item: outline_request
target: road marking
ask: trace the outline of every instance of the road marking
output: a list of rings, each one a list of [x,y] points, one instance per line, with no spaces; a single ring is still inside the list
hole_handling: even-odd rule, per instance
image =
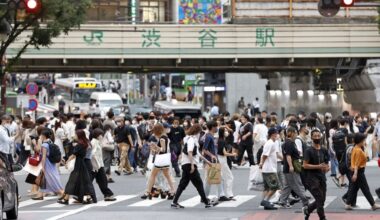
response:
[[[55,203],[41,207],[44,208],[62,208],[67,206],[68,205],[61,204],[57,202],[55,202]],[[71,198],[69,200],[69,204],[72,205],[79,205],[82,203],[74,203],[75,200]]]
[[[182,202],[180,202],[178,203],[185,207],[194,207],[201,203],[200,200],[201,200],[200,196],[197,196],[193,197]]]
[[[128,195],[124,196],[116,196],[117,200],[112,202],[106,202],[103,200],[95,204],[85,205],[80,208],[73,210],[67,212],[47,219],[48,220],[56,220],[64,218],[68,216],[73,215],[91,208],[94,207],[105,207],[115,203],[130,199],[136,197],[136,195]]]
[[[256,197],[257,196],[237,195],[239,196],[235,196],[236,201],[231,201],[223,202],[216,206],[217,207],[237,207],[250,200]]]
[[[104,207],[120,202],[132,199],[138,196],[136,195],[122,195],[114,197],[118,200],[114,201],[103,201],[105,200],[98,202],[96,206],[103,207]]]
[[[336,196],[327,196],[325,202],[324,208],[326,208],[338,197]]]
[[[26,207],[24,206],[29,206],[35,204],[41,203],[45,201],[56,199],[58,199],[58,197],[45,197],[44,200],[34,200],[30,199],[23,201],[22,200],[19,204],[19,208]]]
[[[356,205],[359,207],[355,208],[353,209],[355,210],[371,210],[371,206],[367,200],[364,196],[357,196],[357,200]],[[374,197],[374,199],[375,201],[377,197]]]
[[[167,201],[169,200],[163,199],[151,199],[153,200],[146,199],[148,200],[144,200],[140,202],[139,202],[129,205],[131,207],[149,207],[162,202]]]
[[[63,212],[67,212],[72,210],[27,210],[25,211],[19,211],[19,213],[48,213]]]

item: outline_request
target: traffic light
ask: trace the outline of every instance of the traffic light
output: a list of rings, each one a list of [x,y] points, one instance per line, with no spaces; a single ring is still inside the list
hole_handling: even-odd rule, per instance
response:
[[[341,6],[344,7],[350,7],[354,5],[355,1],[356,0],[341,0]]]
[[[320,0],[318,4],[318,9],[321,15],[325,16],[326,17],[332,17],[336,15],[339,11],[341,6],[341,0],[324,0]],[[342,0],[343,1],[345,0]],[[346,0],[347,1],[349,0]]]
[[[40,12],[41,8],[41,1],[39,0],[24,0],[25,6],[25,10],[27,14],[38,14]]]

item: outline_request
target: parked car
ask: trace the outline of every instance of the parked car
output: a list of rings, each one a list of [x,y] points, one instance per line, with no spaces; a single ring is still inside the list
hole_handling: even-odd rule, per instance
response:
[[[8,161],[3,154],[0,154],[0,194],[1,192],[0,207],[1,209],[0,220],[4,219],[3,218],[3,214],[5,211],[7,219],[17,219],[18,217],[18,204],[19,206],[18,197],[18,185],[13,173],[11,165]]]

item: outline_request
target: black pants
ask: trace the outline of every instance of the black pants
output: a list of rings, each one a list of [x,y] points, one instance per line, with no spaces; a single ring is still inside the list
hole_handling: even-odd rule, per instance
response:
[[[203,182],[198,171],[197,167],[195,165],[195,170],[192,174],[191,171],[191,164],[186,164],[182,166],[182,171],[183,171],[181,180],[180,181],[174,198],[173,203],[178,203],[178,201],[183,191],[184,191],[189,184],[190,180],[197,190],[203,202],[206,203],[208,199],[207,198],[204,191]]]
[[[178,161],[178,157],[180,156],[182,149],[182,147],[180,143],[171,143],[170,145],[170,149],[172,154],[174,153],[176,155],[176,159],[172,160],[172,166],[174,169],[176,174],[179,175],[180,173],[180,171]]]
[[[361,189],[362,192],[365,197],[372,207],[375,203],[375,202],[372,195],[371,194],[366,178],[365,173],[365,168],[362,168],[358,170],[357,179],[355,182],[352,182],[352,186],[347,194],[348,194],[347,204],[350,205],[354,204],[355,200],[356,200],[359,189]],[[351,173],[352,175],[354,174],[352,173]]]
[[[96,172],[92,172],[91,179],[91,181],[92,183],[95,178],[96,180],[96,181],[101,191],[104,196],[105,197],[109,197],[114,195],[112,191],[108,188],[108,183],[107,178],[104,167],[102,167]]]
[[[249,162],[251,166],[255,164],[254,162],[253,153],[253,145],[242,143],[240,143],[239,148],[239,153],[238,160],[237,160],[239,165],[240,163],[241,165],[242,158],[243,160],[244,153],[246,150],[248,155],[249,161]]]
[[[307,175],[306,184],[307,182],[307,188],[310,192],[314,198],[315,200],[314,202],[308,205],[308,209],[309,213],[311,213],[315,210],[317,210],[318,215],[321,220],[326,218],[325,217],[324,209],[324,205],[326,198],[326,180],[320,177],[312,175]]]
[[[347,201],[348,201],[348,196],[350,192],[351,190],[352,192],[352,186],[353,188],[352,182],[352,178],[353,172],[349,171],[347,171],[346,174],[347,178],[349,181],[349,186],[347,192],[341,197],[344,199]],[[356,203],[357,197],[355,197],[354,199],[353,197],[352,204],[350,205],[354,206],[356,205]]]

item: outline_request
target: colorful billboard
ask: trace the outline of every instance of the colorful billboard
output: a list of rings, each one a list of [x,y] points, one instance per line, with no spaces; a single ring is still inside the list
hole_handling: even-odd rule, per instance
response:
[[[180,24],[222,24],[222,9],[221,0],[179,0],[179,16],[178,16]]]

